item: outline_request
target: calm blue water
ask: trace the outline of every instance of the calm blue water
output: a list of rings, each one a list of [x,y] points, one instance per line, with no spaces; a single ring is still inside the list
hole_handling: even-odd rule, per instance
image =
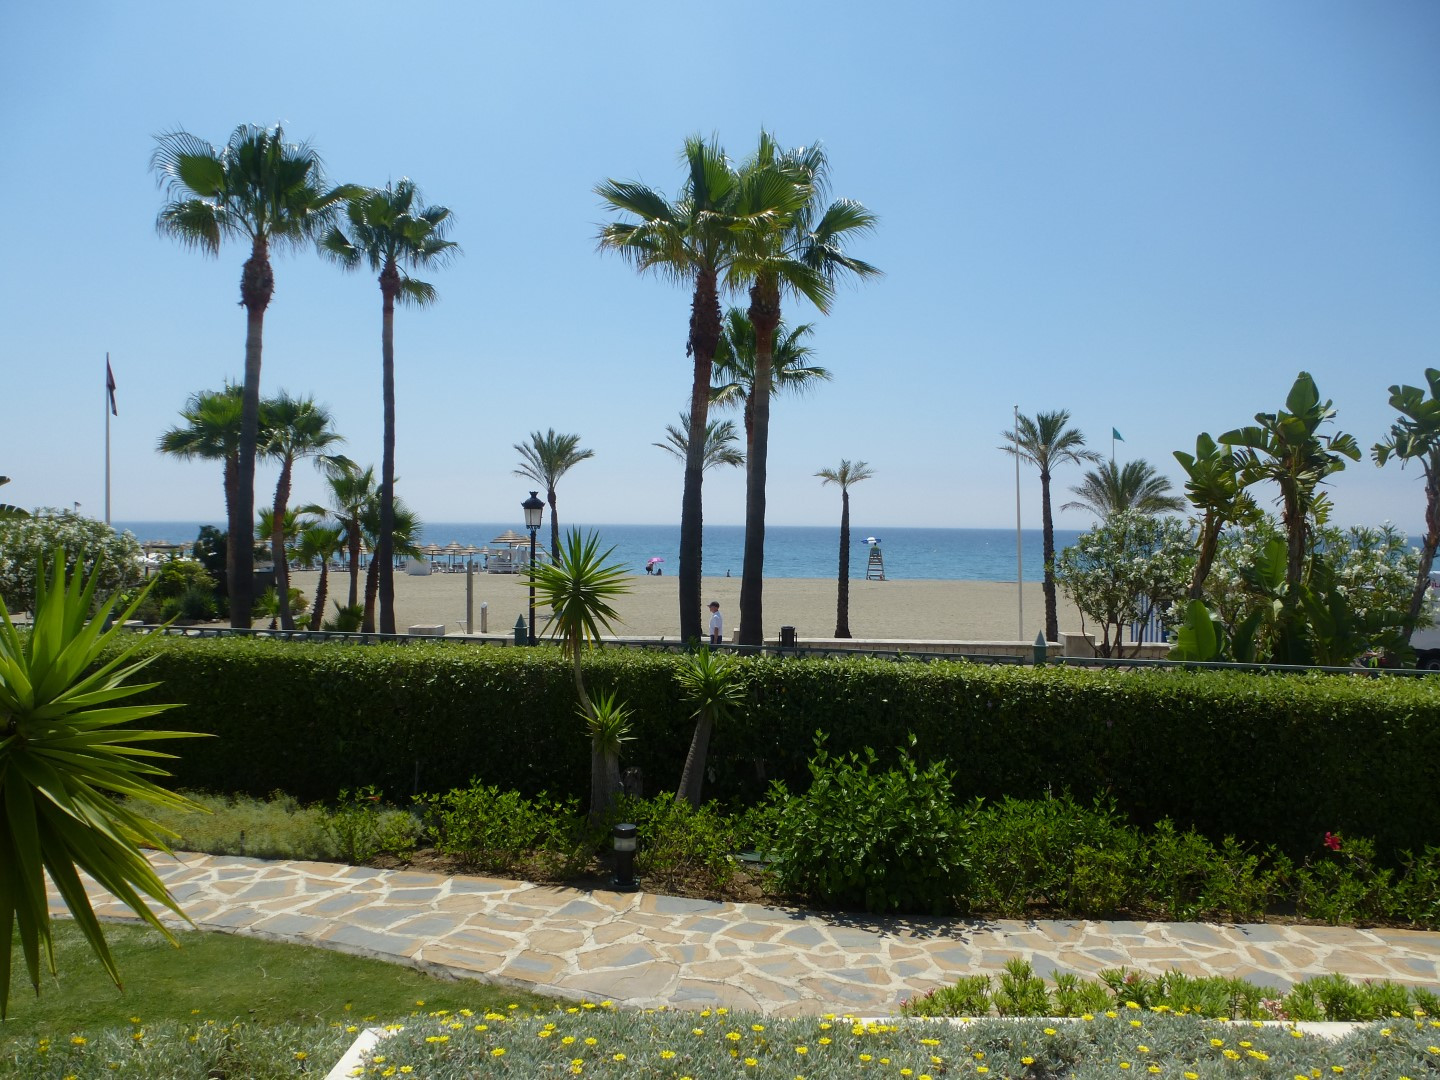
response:
[[[912,528],[878,528],[852,527],[851,577],[864,578],[869,550],[864,538],[872,535],[880,538],[887,578],[1014,581],[1016,568],[1015,533],[1011,530]],[[768,526],[766,533],[765,574],[772,578],[833,578],[838,568],[838,527],[810,526]],[[581,525],[583,529],[597,528],[603,546],[616,548],[613,558],[641,572],[648,559],[660,557],[667,576],[677,572],[679,525]],[[707,526],[704,539],[704,574],[740,576],[743,563],[744,526]],[[516,524],[429,523],[424,526],[423,543],[485,546],[506,530],[522,531]],[[140,541],[193,542],[202,522],[117,522],[115,528],[131,531]],[[1024,580],[1037,582],[1042,576],[1042,533],[1038,530],[1022,531]],[[1075,542],[1078,531],[1056,530],[1057,550]],[[538,535],[541,545],[549,544],[548,522]],[[571,527],[562,517],[562,529]]]

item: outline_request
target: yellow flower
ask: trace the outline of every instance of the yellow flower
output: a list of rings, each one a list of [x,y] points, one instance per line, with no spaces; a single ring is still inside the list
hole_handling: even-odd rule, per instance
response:
[[[989,1068],[983,1065],[979,1065],[981,1066],[977,1066],[976,1071],[979,1074],[986,1074],[990,1071]]]
[[[1240,1056],[1237,1051],[1228,1048],[1221,1052],[1224,1057],[1230,1060],[1238,1060]]]
[[[586,1037],[584,1040],[585,1045],[589,1046],[593,1046],[597,1045],[597,1040],[593,1037]]]
[[[1289,1033],[1296,1038],[1303,1038],[1304,1036],[1303,1032],[1297,1029],[1291,1029]]]
[[[823,1045],[830,1045],[832,1040],[828,1037],[822,1037],[817,1040],[818,1044]]]
[[[1199,1074],[1192,1071],[1186,1071],[1183,1075],[1185,1080],[1199,1080]]]
[[[740,1040],[741,1036],[738,1032],[730,1032],[725,1035],[727,1040],[734,1042]]]
[[[1137,1002],[1131,1001],[1127,1001],[1125,1004],[1126,1008],[1132,1010],[1137,1010],[1141,1007]]]
[[[828,1022],[822,1022],[818,1025],[820,1030],[827,1030],[831,1029],[833,1025]]]
[[[1021,1064],[1028,1066],[1034,1063],[1034,1058],[1029,1056],[1021,1057]]]
[[[804,1055],[808,1053],[808,1047],[803,1045],[795,1047],[795,1052],[800,1055]]]
[[[400,1067],[399,1071],[403,1074],[409,1074],[413,1073],[413,1066],[407,1065]]]
[[[932,1038],[925,1038],[920,1040],[920,1044],[926,1046],[939,1046],[939,1040]]]
[[[1210,1045],[1215,1048],[1223,1047],[1224,1043],[1223,1040],[1214,1038],[1210,1039]]]
[[[345,1028],[346,1033],[351,1034],[355,1034],[361,1029],[356,1025],[347,1025]]]
[[[309,1055],[303,1050],[294,1053],[294,1058],[299,1061],[304,1061]]]
[[[757,1059],[753,1057],[746,1057],[744,1060],[744,1064],[748,1067],[755,1067],[758,1063]]]
[[[755,1032],[763,1032],[765,1029],[765,1025],[756,1023],[751,1025],[751,1030]]]
[[[862,1062],[867,1063],[873,1060],[871,1055],[867,1053],[863,1053],[859,1055],[859,1060]]]
[[[1250,1041],[1246,1040],[1242,1040],[1237,1044],[1242,1048],[1249,1048],[1253,1045]]]
[[[1081,1016],[1082,1021],[1088,1022],[1092,1022],[1094,1018],[1093,1014],[1086,1013]],[[1054,1029],[1046,1029],[1046,1034],[1054,1034]]]
[[[554,1034],[553,1030],[543,1029],[536,1033],[538,1038],[548,1038]]]
[[[1148,1066],[1147,1072],[1154,1074],[1157,1074],[1161,1072],[1161,1067],[1155,1064],[1152,1064]]]
[[[899,1075],[907,1077],[911,1076],[913,1072],[910,1068],[906,1067],[902,1067],[899,1071]]]
[[[71,1038],[70,1042],[74,1045],[79,1046],[83,1046],[87,1044],[87,1038],[78,1035]]]
[[[716,1011],[718,1015],[727,1015],[729,1011],[727,1007],[719,1007]]]
[[[483,1032],[488,1030],[488,1024],[476,1024],[473,1030],[476,1032]]]
[[[612,1060],[618,1063],[626,1060],[626,1054],[619,1052],[612,1055]]]
[[[1119,1068],[1122,1070],[1129,1070],[1131,1066],[1129,1062],[1123,1061],[1119,1063]]]
[[[1138,1028],[1142,1026],[1142,1022],[1139,1020],[1130,1020],[1129,1023],[1131,1027]]]
[[[575,1041],[575,1036],[566,1036],[562,1037],[561,1041],[563,1045],[572,1045]]]
[[[1116,1018],[1118,1014],[1113,1010],[1108,1010],[1105,1012],[1105,1016],[1112,1019]]]
[[[660,1052],[661,1059],[670,1060],[676,1056],[674,1050],[664,1049]]]
[[[704,1028],[697,1027],[692,1029],[692,1034],[698,1036],[704,1035]]]
[[[1149,1047],[1142,1044],[1137,1046],[1137,1052],[1144,1053],[1149,1053]]]

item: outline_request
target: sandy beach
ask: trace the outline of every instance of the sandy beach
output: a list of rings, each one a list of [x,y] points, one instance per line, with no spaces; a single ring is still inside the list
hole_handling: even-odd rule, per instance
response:
[[[942,580],[855,580],[850,583],[850,628],[855,638],[895,640],[1030,641],[1043,629],[1044,607],[1041,583],[1025,583],[1023,600],[1025,635],[1017,638],[1017,591],[1014,583]],[[764,625],[766,640],[777,639],[781,625],[795,626],[801,639],[832,637],[836,623],[836,580],[781,578],[765,582]],[[397,626],[402,633],[411,625],[445,625],[447,635],[462,633],[466,607],[466,574],[442,573],[421,577],[400,573],[395,577]],[[679,637],[677,577],[634,575],[631,592],[613,603],[624,622],[616,626],[617,636]],[[528,592],[524,576],[478,573],[474,577],[474,610],[478,630],[482,602],[488,605],[488,631],[505,634],[528,609]],[[705,578],[703,601],[718,600],[724,615],[727,641],[738,624],[740,578]],[[1061,592],[1059,599],[1059,630],[1080,631],[1080,615]],[[318,571],[292,571],[292,583],[313,600]],[[331,573],[330,597],[343,597],[348,587],[347,577]]]

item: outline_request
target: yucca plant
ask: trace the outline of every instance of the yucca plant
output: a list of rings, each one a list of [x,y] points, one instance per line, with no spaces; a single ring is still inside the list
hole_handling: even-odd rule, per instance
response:
[[[135,659],[138,641],[103,660],[102,655],[149,591],[144,589],[112,623],[113,597],[90,614],[100,573],[93,571],[87,582],[79,568],[66,580],[64,550],[53,554],[47,583],[44,564],[37,568],[33,625],[27,635],[19,632],[0,601],[0,941],[0,1018],[8,1012],[13,937],[16,926],[32,986],[39,992],[41,951],[52,976],[56,968],[45,882],[47,872],[108,974],[120,986],[120,976],[79,875],[83,871],[167,937],[175,940],[141,899],[141,892],[183,918],[184,914],[141,851],[142,845],[165,850],[177,836],[109,796],[118,794],[143,805],[189,810],[202,809],[147,779],[167,774],[153,759],[174,757],[136,744],[193,734],[119,727],[177,706],[113,704],[156,687],[157,683],[125,684],[153,658]]]
[[[677,679],[687,700],[694,708],[695,726],[676,797],[688,800],[692,807],[699,809],[711,733],[717,721],[728,721],[744,703],[745,691],[738,661],[732,656],[712,651],[703,646],[683,660],[676,672]]]
[[[618,743],[609,758],[596,734],[599,717],[583,683],[581,657],[585,644],[599,641],[602,632],[610,632],[612,622],[620,617],[609,601],[630,591],[631,585],[624,566],[607,562],[615,548],[600,552],[598,535],[593,532],[583,537],[578,529],[572,529],[561,546],[558,559],[553,565],[532,563],[529,572],[539,602],[552,608],[550,632],[571,659],[581,714],[591,735],[592,777],[590,816],[592,824],[604,818],[618,788]]]

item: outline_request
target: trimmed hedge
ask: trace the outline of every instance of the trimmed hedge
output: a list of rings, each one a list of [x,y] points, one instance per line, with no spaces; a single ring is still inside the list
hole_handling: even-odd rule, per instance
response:
[[[1211,836],[1274,844],[1296,855],[1312,853],[1327,831],[1373,837],[1384,857],[1440,842],[1440,685],[1432,680],[1171,670],[1131,672],[852,659],[744,658],[751,707],[713,735],[705,796],[754,801],[773,778],[803,790],[816,730],[825,730],[832,755],[874,746],[883,762],[914,732],[916,761],[947,760],[957,798],[1031,798],[1068,789],[1081,801],[1107,795],[1136,823],[1168,818]],[[177,745],[176,785],[262,795],[278,789],[305,800],[332,798],[341,788],[375,784],[391,796],[465,786],[473,779],[526,793],[582,794],[588,786],[588,745],[577,719],[570,667],[556,648],[492,648],[416,642],[402,647],[262,640],[158,638],[148,643],[157,700],[186,702],[172,726],[221,736]],[[590,688],[616,691],[632,708],[635,740],[626,746],[622,765],[642,768],[648,794],[677,784],[693,726],[675,681],[676,656],[611,648],[591,653],[584,663]]]

